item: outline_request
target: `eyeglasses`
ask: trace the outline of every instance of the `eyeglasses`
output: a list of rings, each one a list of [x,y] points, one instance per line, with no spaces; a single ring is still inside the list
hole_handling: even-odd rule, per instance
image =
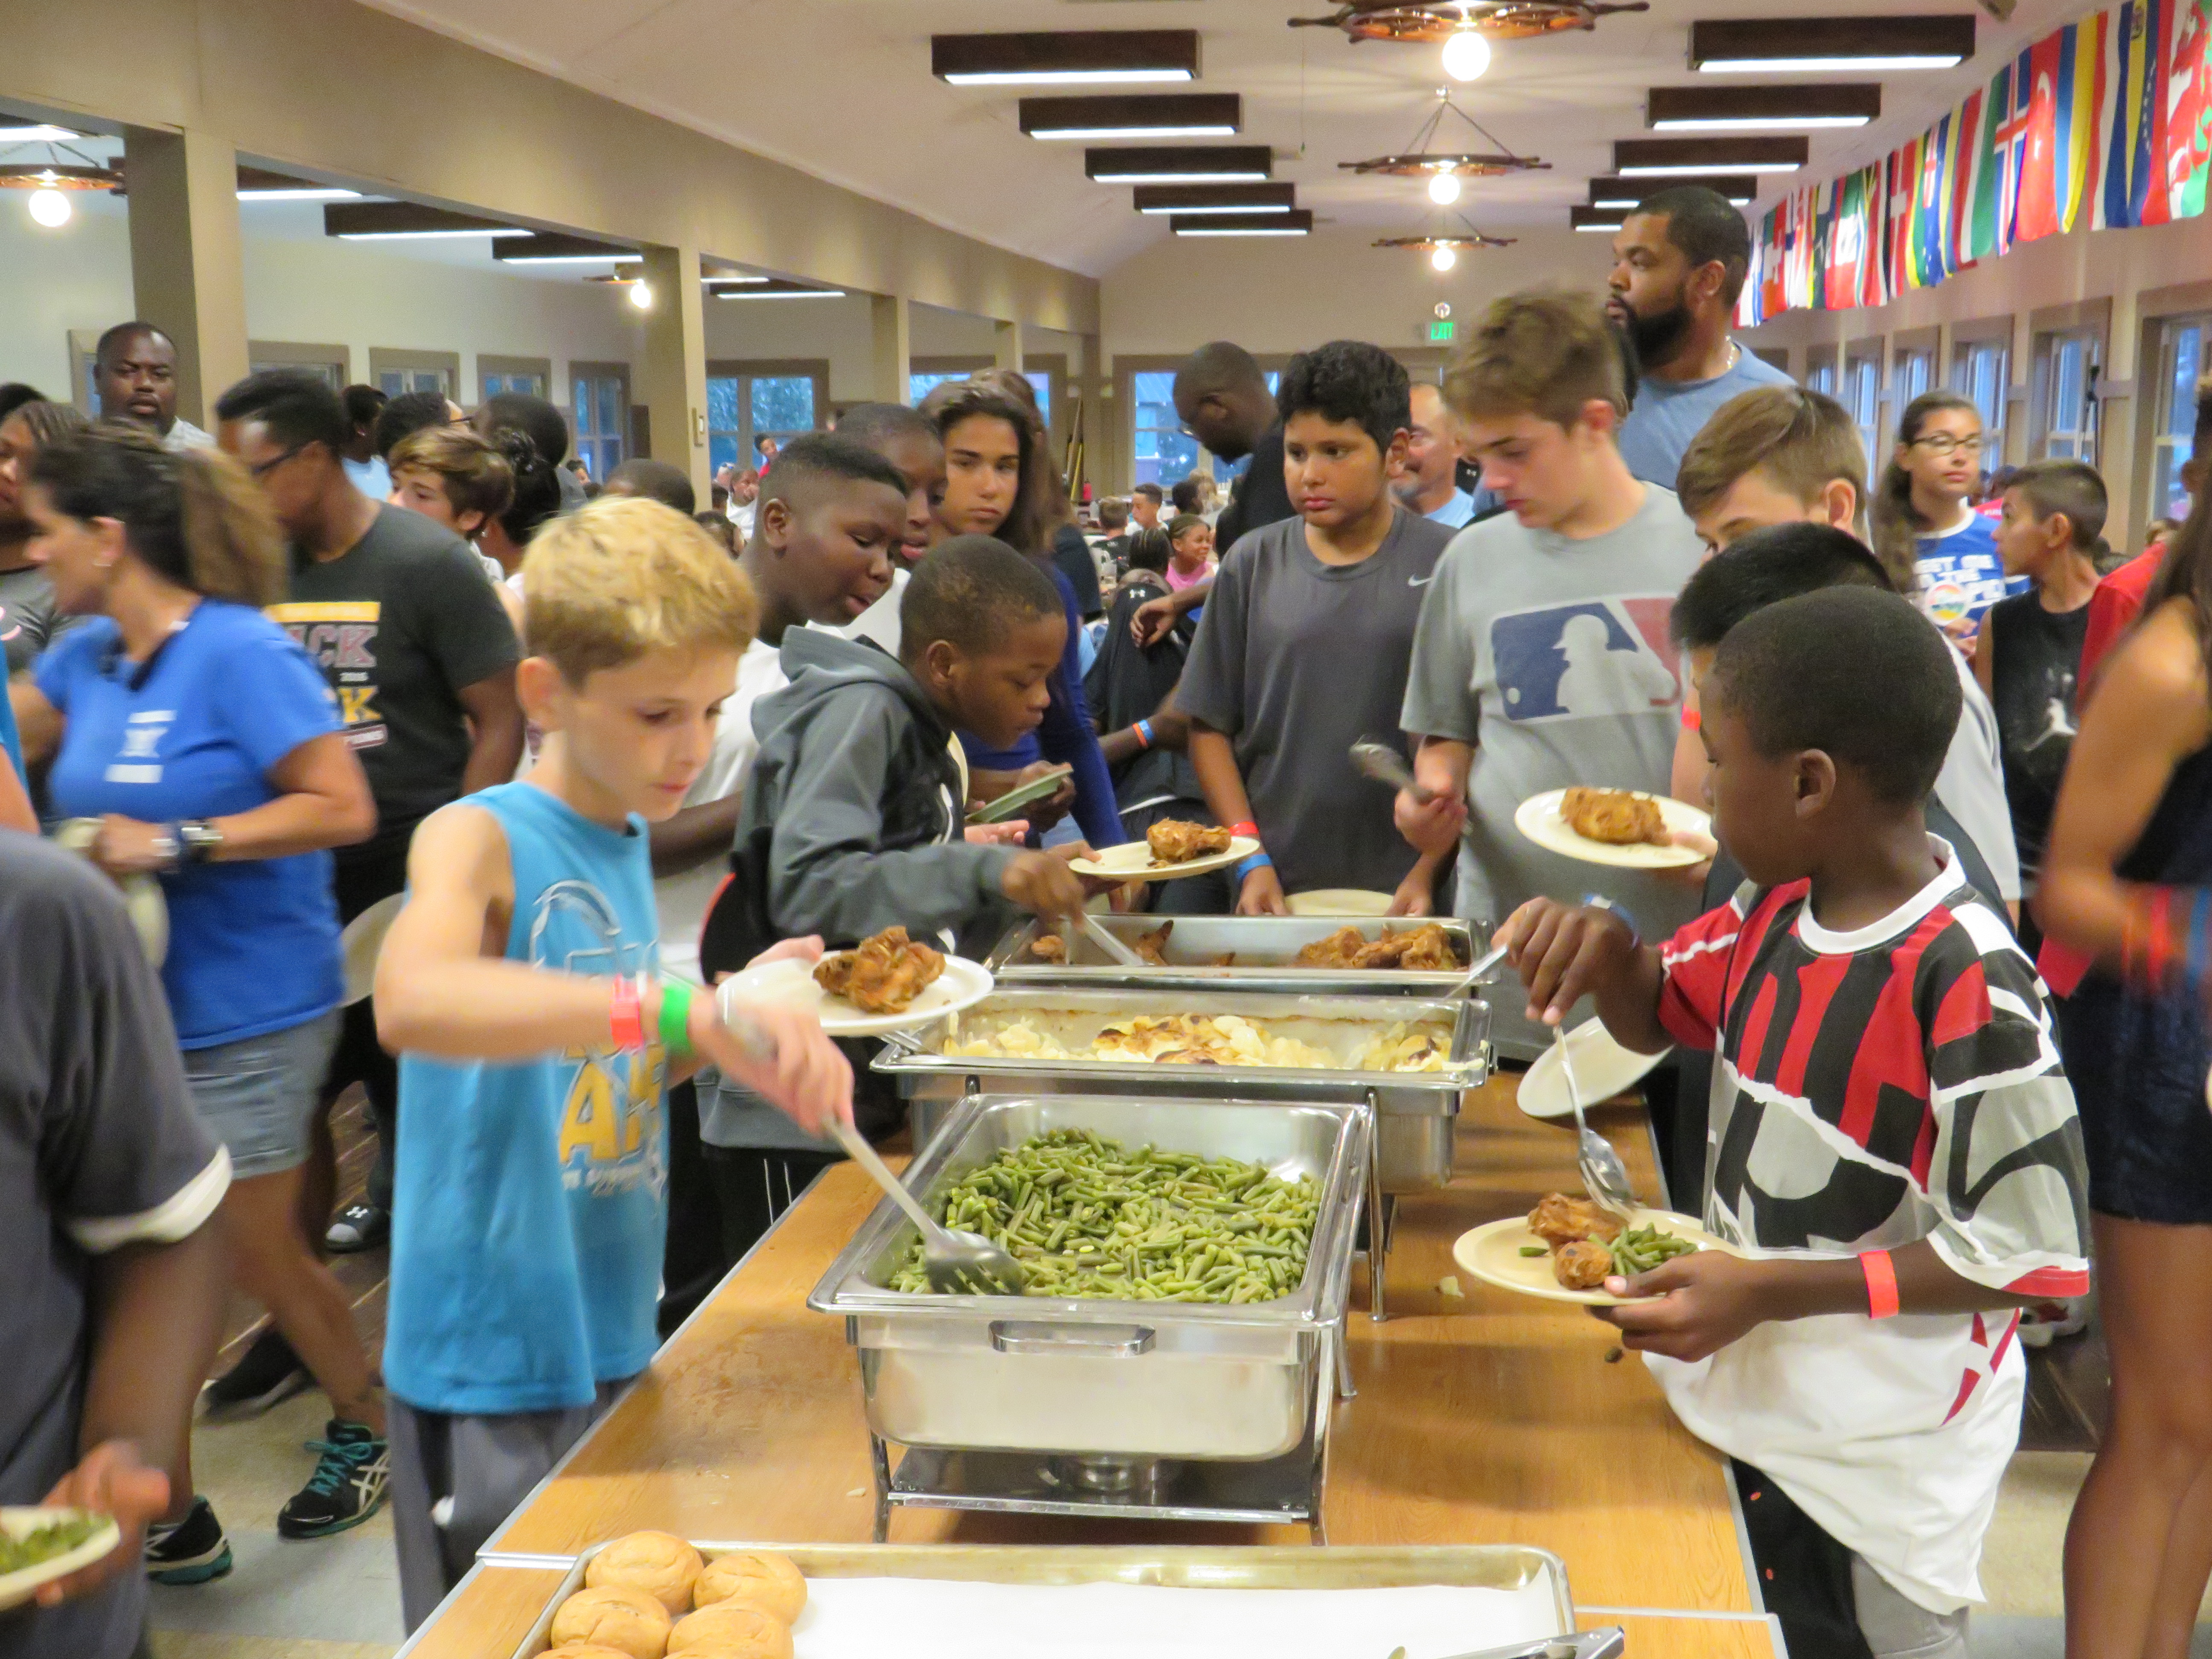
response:
[[[250,465],[248,469],[250,477],[258,482],[263,480],[290,460],[296,458],[310,447],[310,443],[302,443],[287,450],[279,455],[265,462]]]
[[[1915,440],[1911,447],[1923,447],[1939,458],[1948,457],[1957,452],[1977,456],[1985,448],[1986,438],[1982,434],[1964,438],[1957,438],[1947,434],[1935,434]]]

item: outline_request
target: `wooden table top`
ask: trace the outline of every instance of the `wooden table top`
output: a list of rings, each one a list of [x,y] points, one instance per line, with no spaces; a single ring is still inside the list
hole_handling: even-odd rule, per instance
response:
[[[1456,1179],[1448,1190],[1401,1199],[1389,1271],[1391,1319],[1380,1326],[1355,1311],[1349,1343],[1359,1398],[1336,1407],[1324,1516],[1331,1544],[1528,1543],[1563,1557],[1579,1604],[1702,1613],[1746,1613],[1753,1605],[1722,1459],[1681,1429],[1636,1357],[1607,1364],[1614,1334],[1578,1309],[1465,1283],[1463,1300],[1440,1293],[1455,1237],[1481,1222],[1529,1209],[1547,1191],[1577,1189],[1571,1133],[1519,1115],[1510,1076],[1471,1094],[1459,1121]],[[858,1369],[840,1320],[807,1310],[804,1300],[878,1198],[861,1170],[833,1168],[721,1286],[544,1489],[486,1547],[487,1557],[567,1556],[637,1528],[659,1528],[703,1541],[862,1542],[871,1536],[874,1496]],[[1130,1523],[902,1508],[893,1511],[891,1542],[1304,1543],[1304,1528]],[[1592,1114],[1644,1194],[1661,1190],[1642,1109],[1620,1105]],[[1354,1307],[1362,1309],[1365,1273],[1353,1273]]]

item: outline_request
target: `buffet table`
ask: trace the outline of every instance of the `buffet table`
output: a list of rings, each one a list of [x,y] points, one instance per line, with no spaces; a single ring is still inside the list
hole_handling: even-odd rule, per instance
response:
[[[1723,1462],[1681,1430],[1634,1356],[1608,1364],[1614,1334],[1578,1308],[1522,1298],[1464,1279],[1460,1299],[1443,1291],[1454,1238],[1480,1222],[1528,1209],[1547,1191],[1577,1189],[1571,1133],[1519,1114],[1510,1075],[1472,1092],[1456,1127],[1456,1176],[1446,1190],[1401,1196],[1389,1270],[1390,1321],[1347,1321],[1357,1399],[1336,1405],[1325,1511],[1329,1544],[1522,1543],[1561,1556],[1584,1625],[1632,1618],[1637,1654],[1765,1655],[1777,1650],[1753,1589]],[[829,1172],[665,1347],[648,1373],[485,1547],[484,1564],[419,1637],[411,1654],[507,1654],[558,1581],[544,1577],[593,1544],[638,1528],[656,1528],[700,1540],[862,1543],[872,1534],[874,1487],[857,1369],[840,1320],[807,1310],[805,1297],[878,1201],[861,1171],[842,1166]],[[892,1542],[1304,1544],[1304,1528],[1086,1520],[902,1509],[892,1516]],[[1641,1108],[1625,1104],[1592,1113],[1644,1193],[1659,1190],[1650,1133]]]

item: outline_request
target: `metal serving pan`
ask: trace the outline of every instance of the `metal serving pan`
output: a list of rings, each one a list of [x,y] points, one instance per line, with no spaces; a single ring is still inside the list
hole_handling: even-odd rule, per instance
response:
[[[795,1545],[695,1540],[695,1547],[708,1558],[741,1549],[770,1549],[784,1555],[811,1578],[886,1578],[1040,1586],[1073,1586],[1105,1583],[1233,1590],[1291,1589],[1364,1589],[1433,1586],[1515,1590],[1539,1585],[1557,1613],[1559,1634],[1572,1631],[1575,1620],[1565,1565],[1552,1552],[1522,1545],[1369,1546],[1317,1549],[1306,1547],[1012,1547],[965,1545]],[[511,1659],[537,1659],[550,1650],[550,1626],[561,1603],[583,1586],[586,1570],[604,1543],[576,1558]],[[1036,1653],[1051,1653],[1049,1632],[1040,1635]]]
[[[1448,1185],[1453,1165],[1452,1131],[1462,1094],[1488,1077],[1488,1006],[1479,1000],[1432,1001],[1401,995],[1351,997],[1250,990],[1178,993],[1168,1005],[1156,988],[1140,992],[1073,985],[1000,988],[977,1006],[890,1040],[873,1066],[894,1077],[911,1103],[916,1146],[927,1146],[954,1102],[981,1092],[1164,1094],[1216,1100],[1338,1103],[1370,1104],[1376,1114],[1375,1174],[1382,1193],[1419,1192]],[[1027,1018],[1069,1043],[1087,1042],[1108,1023],[1170,1011],[1179,1013],[1237,1015],[1348,1054],[1391,1027],[1407,1022],[1433,1022],[1453,1034],[1444,1067],[1416,1073],[950,1055],[942,1051],[956,1040]]]
[[[1061,963],[1037,961],[1030,953],[1036,939],[1053,930],[1030,917],[1006,933],[985,962],[1000,982],[1015,985],[1080,983],[1095,988],[1255,990],[1355,995],[1441,994],[1458,983],[1477,953],[1471,924],[1455,918],[1160,916],[1103,915],[1093,920],[1133,950],[1138,939],[1171,920],[1176,926],[1161,950],[1168,966],[1133,968],[1110,961],[1097,944],[1077,932],[1070,960]],[[1459,970],[1433,972],[1297,967],[1298,951],[1349,927],[1368,940],[1432,923],[1443,928],[1460,961]],[[1234,953],[1233,966],[1213,966],[1221,957]]]
[[[869,1426],[879,1437],[907,1446],[1195,1460],[1272,1458],[1296,1449],[1306,1433],[1316,1389],[1328,1386],[1324,1352],[1344,1319],[1357,1214],[1367,1179],[1367,1120],[1357,1107],[1059,1096],[966,1100],[907,1175],[908,1186],[933,1209],[948,1188],[999,1153],[1054,1128],[1087,1129],[1123,1143],[1264,1164],[1277,1176],[1313,1177],[1322,1198],[1304,1280],[1294,1294],[1267,1303],[1232,1305],[1057,1297],[905,1294],[884,1287],[916,1238],[912,1223],[884,1200],[809,1296],[810,1308],[843,1316],[860,1358]]]

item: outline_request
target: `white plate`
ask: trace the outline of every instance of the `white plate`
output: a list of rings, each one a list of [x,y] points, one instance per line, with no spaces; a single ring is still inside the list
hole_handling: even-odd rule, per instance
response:
[[[1710,855],[1692,847],[1646,843],[1615,845],[1587,839],[1569,828],[1559,814],[1565,790],[1554,790],[1524,800],[1516,812],[1515,825],[1524,836],[1544,848],[1576,860],[1625,868],[1652,870],[1688,867],[1705,861]],[[1677,832],[1692,832],[1711,839],[1711,817],[1695,806],[1665,797],[1644,796],[1656,803],[1667,830]]]
[[[1394,901],[1394,895],[1359,890],[1320,890],[1289,896],[1286,902],[1292,916],[1344,916],[1379,917],[1387,915]]]
[[[99,1516],[102,1523],[86,1541],[72,1550],[39,1565],[9,1574],[0,1574],[0,1609],[10,1608],[29,1601],[42,1585],[93,1565],[117,1547],[120,1540],[119,1527],[111,1516]],[[84,1511],[64,1508],[0,1507],[0,1529],[18,1539],[54,1522]]]
[[[1625,1092],[1656,1068],[1669,1050],[1650,1055],[1630,1050],[1610,1037],[1600,1020],[1594,1018],[1569,1032],[1565,1042],[1586,1111]],[[1540,1120],[1570,1116],[1572,1108],[1557,1044],[1547,1048],[1522,1078],[1516,1101],[1523,1114]]]
[[[1090,860],[1072,860],[1069,868],[1078,875],[1120,882],[1164,882],[1231,867],[1261,851],[1259,841],[1251,837],[1234,836],[1227,851],[1172,865],[1154,865],[1148,842],[1139,841],[1098,852]]]
[[[787,958],[750,968],[721,982],[718,999],[790,1004],[816,1012],[825,1033],[833,1036],[881,1036],[920,1027],[942,1016],[975,1005],[992,993],[994,975],[979,963],[948,955],[942,975],[919,994],[905,1011],[894,1014],[868,1015],[842,998],[830,996],[814,979],[811,964]]]
[[[1575,1291],[1560,1285],[1554,1274],[1547,1246],[1541,1256],[1523,1256],[1522,1248],[1544,1246],[1544,1241],[1528,1230],[1526,1214],[1491,1222],[1462,1235],[1453,1244],[1453,1257],[1461,1269],[1478,1279],[1508,1291],[1547,1299],[1591,1306],[1616,1306],[1656,1298],[1614,1297],[1601,1290]],[[1638,1208],[1628,1225],[1638,1228],[1656,1224],[1667,1232],[1689,1239],[1703,1249],[1737,1253],[1690,1218],[1674,1212]]]
[[[349,1006],[368,999],[372,994],[376,963],[386,933],[406,901],[404,891],[378,902],[357,915],[343,931],[341,939],[345,1005]]]
[[[165,894],[156,875],[137,872],[115,879],[149,963],[158,969],[164,963],[168,939],[168,921]],[[54,842],[63,849],[88,859],[90,849],[102,826],[102,820],[93,817],[65,820],[54,830]]]

